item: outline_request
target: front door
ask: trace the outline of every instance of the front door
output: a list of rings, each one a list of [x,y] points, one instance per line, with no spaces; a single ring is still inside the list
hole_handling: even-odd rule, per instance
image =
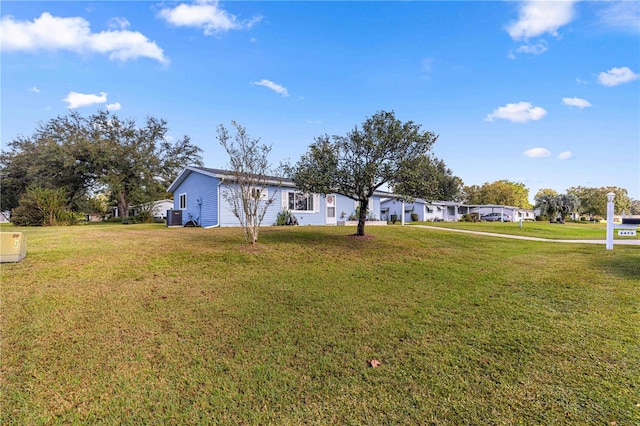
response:
[[[326,196],[326,225],[337,225],[336,212],[336,199],[335,195],[331,194]]]

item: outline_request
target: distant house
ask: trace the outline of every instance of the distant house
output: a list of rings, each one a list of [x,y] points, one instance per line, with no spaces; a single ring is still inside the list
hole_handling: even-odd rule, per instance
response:
[[[90,222],[99,222],[104,220],[104,215],[100,213],[89,213],[85,215],[87,221]]]
[[[145,203],[129,206],[129,216],[136,216],[140,214],[143,210],[148,209],[150,204],[153,204],[153,218],[160,220],[166,220],[167,214],[167,210],[173,209],[174,201],[169,199],[164,199],[149,203]],[[110,216],[113,217],[121,217],[118,207],[111,207]]]
[[[388,198],[382,201],[381,206],[383,214],[383,219],[390,220],[394,214],[398,221],[402,221],[403,215],[405,223],[412,221],[412,213],[418,221],[458,221],[462,219],[463,215],[476,213],[481,216],[491,213],[502,213],[509,216],[510,220],[516,222],[520,220],[535,220],[534,210],[508,206],[494,205],[469,205],[457,202],[447,201],[428,201],[421,199],[403,203],[399,198]]]
[[[11,212],[9,211],[3,211],[1,212],[0,213],[0,223],[9,223],[10,221]]]
[[[225,191],[229,191],[229,185],[233,180],[233,175],[230,171],[200,167],[186,167],[167,190],[174,195],[173,209],[181,212],[182,225],[193,219],[201,227],[219,227],[239,226],[239,222],[232,212],[228,202],[224,197]],[[296,217],[299,225],[337,225],[339,221],[344,221],[355,214],[357,206],[356,201],[340,194],[328,194],[324,196],[317,194],[309,194],[299,191],[292,180],[273,177],[268,179],[267,184],[264,188],[257,188],[266,200],[274,196],[274,201],[269,207],[262,223],[266,226],[275,224],[279,211],[288,210]],[[369,217],[380,218],[380,209],[381,197],[386,193],[380,193],[371,197],[369,207]]]
[[[474,212],[479,212],[481,216],[491,213],[500,213],[508,215],[510,217],[510,221],[517,222],[521,220],[535,220],[535,214],[533,209],[525,209],[517,207],[510,206],[494,205],[474,205],[468,207],[472,208]]]
[[[167,211],[173,209],[174,201],[169,199],[163,199],[151,203],[147,203],[135,205],[132,205],[129,210],[129,216],[136,216],[140,214],[144,210],[149,208],[150,204],[153,204],[153,218],[161,220],[166,220],[167,215]]]
[[[390,220],[393,214],[401,222],[404,215],[404,222],[412,221],[412,214],[416,215],[417,221],[457,221],[459,216],[458,211],[460,203],[441,201],[428,201],[421,199],[415,199],[415,201],[402,203],[400,199],[394,198],[384,199],[382,203],[383,218]]]

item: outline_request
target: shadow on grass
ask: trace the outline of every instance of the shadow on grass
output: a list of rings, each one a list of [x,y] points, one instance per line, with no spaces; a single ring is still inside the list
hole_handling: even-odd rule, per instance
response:
[[[638,280],[640,283],[640,251],[636,248],[620,248],[597,258],[594,263],[594,266],[611,274],[613,274],[622,278],[629,278]]]
[[[367,245],[376,241],[376,236],[368,233],[364,236],[359,236],[355,235],[355,228],[347,227],[332,228],[329,233],[325,228],[321,232],[315,227],[289,227],[281,229],[277,228],[261,230],[260,237],[260,241],[266,244],[271,243],[298,244],[308,246],[327,246],[353,248],[363,244]]]

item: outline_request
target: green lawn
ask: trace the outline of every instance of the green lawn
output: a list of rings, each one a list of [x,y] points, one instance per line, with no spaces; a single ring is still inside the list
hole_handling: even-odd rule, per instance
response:
[[[442,222],[408,222],[407,225],[424,225],[495,233],[517,235],[532,237],[554,239],[581,239],[606,240],[606,223],[601,223],[597,224],[589,223],[569,222],[562,224],[543,222],[524,221],[521,228],[519,223],[515,222]],[[614,240],[619,239],[640,239],[640,229],[637,236],[633,237],[618,236],[617,229],[614,232]]]
[[[431,424],[508,425],[555,424],[640,425],[640,246],[616,246],[612,252],[599,245],[529,242],[397,226],[367,228],[368,240],[349,236],[355,229],[340,227],[288,227],[263,229],[258,248],[245,246],[240,229],[167,228],[160,225],[98,225],[54,228],[26,228],[28,255],[20,264],[2,264],[0,274],[1,367],[0,420],[2,424]],[[372,358],[382,363],[375,369],[368,365]]]

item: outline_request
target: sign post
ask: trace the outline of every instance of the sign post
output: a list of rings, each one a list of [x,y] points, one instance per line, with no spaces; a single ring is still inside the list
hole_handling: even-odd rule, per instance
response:
[[[615,193],[611,192],[607,194],[608,203],[607,204],[607,214],[606,237],[606,250],[613,250],[614,224],[614,201]]]

